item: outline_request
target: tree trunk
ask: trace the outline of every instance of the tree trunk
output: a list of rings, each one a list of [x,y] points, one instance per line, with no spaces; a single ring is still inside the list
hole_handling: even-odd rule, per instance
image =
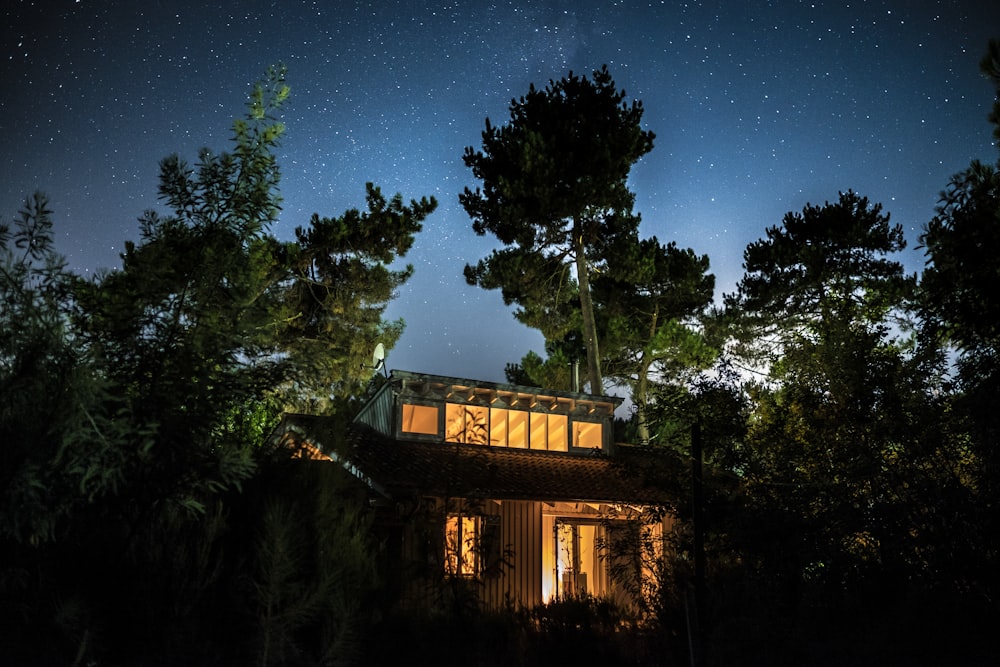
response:
[[[575,236],[575,250],[580,303],[583,326],[584,342],[587,352],[588,379],[590,384],[589,393],[597,395],[603,395],[603,383],[600,368],[600,359],[595,316],[589,281],[589,271],[581,233],[577,232]]]
[[[637,381],[635,394],[633,398],[637,416],[637,438],[642,445],[649,445],[650,441],[650,435],[648,423],[647,407],[648,389],[648,379],[649,365],[645,357]]]
[[[648,445],[650,441],[647,407],[648,399],[649,371],[654,354],[651,345],[642,350],[642,361],[637,380],[633,400],[637,413],[637,434],[640,444]],[[659,307],[657,304],[653,311],[650,328],[648,334],[648,340],[653,341],[656,337],[658,322]]]

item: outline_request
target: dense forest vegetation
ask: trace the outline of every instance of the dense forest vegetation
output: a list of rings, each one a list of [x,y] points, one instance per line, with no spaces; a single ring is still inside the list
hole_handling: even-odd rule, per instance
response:
[[[254,89],[228,152],[202,151],[193,165],[174,155],[161,161],[159,194],[168,213],[143,213],[138,243],[126,244],[121,267],[87,280],[69,271],[54,247],[54,217],[43,194],[34,194],[0,232],[0,663],[17,665],[418,664],[764,664],[998,664],[993,634],[1000,621],[1000,469],[1000,296],[1000,166],[975,162],[951,178],[921,236],[927,263],[920,275],[908,275],[896,257],[906,242],[882,206],[849,189],[828,202],[789,213],[744,252],[744,279],[714,307],[709,257],[643,236],[626,183],[631,164],[654,147],[654,134],[641,129],[642,104],[625,100],[607,70],[562,79],[512,102],[509,123],[485,126],[482,149],[468,148],[464,159],[481,186],[458,195],[477,233],[495,235],[501,247],[464,271],[469,283],[500,291],[518,319],[546,337],[545,357],[530,351],[506,369],[511,382],[569,389],[569,360],[586,360],[590,391],[625,390],[637,409],[619,438],[704,462],[705,475],[660,480],[682,522],[657,573],[656,598],[632,613],[593,599],[566,600],[538,609],[490,613],[449,599],[423,614],[401,614],[380,582],[381,549],[361,494],[339,469],[293,459],[269,437],[286,409],[329,415],[345,426],[366,394],[372,371],[361,364],[377,339],[392,347],[404,323],[383,320],[384,309],[414,269],[401,263],[437,202],[387,197],[369,183],[364,208],[312,218],[287,241],[269,232],[279,212],[278,111],[290,93],[277,66]],[[989,118],[1000,150],[1000,42],[992,41],[981,67],[998,91]]]

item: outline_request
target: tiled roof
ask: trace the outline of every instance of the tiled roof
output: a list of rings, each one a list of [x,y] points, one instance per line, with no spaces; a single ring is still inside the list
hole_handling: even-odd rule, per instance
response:
[[[368,429],[352,428],[345,448],[322,440],[333,436],[323,425],[322,418],[295,415],[286,419],[308,440],[325,452],[337,451],[337,458],[373,488],[391,497],[426,495],[475,498],[640,503],[668,503],[674,494],[665,491],[662,483],[655,487],[648,482],[652,478],[677,480],[683,463],[667,451],[619,445],[613,458],[598,454],[587,455],[436,442],[394,441]]]

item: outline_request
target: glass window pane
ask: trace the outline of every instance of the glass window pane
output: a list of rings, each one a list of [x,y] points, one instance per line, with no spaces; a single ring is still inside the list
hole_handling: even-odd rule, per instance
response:
[[[455,575],[459,574],[459,546],[461,543],[459,516],[448,516],[446,522],[445,539],[446,573],[450,575]]]
[[[488,408],[480,406],[463,405],[448,403],[446,407],[446,414],[445,437],[446,441],[464,443],[485,445],[488,441]]]
[[[477,571],[477,547],[479,518],[451,515],[447,517],[445,531],[445,563],[447,575],[475,575]]]
[[[507,441],[507,446],[518,448],[526,448],[528,440],[528,413],[526,412],[513,410],[508,412]]]
[[[445,426],[445,440],[449,442],[464,442],[465,418],[465,413],[462,405],[446,403]]]
[[[598,525],[578,525],[579,543],[579,570],[576,583],[578,592],[584,594],[600,595],[604,593],[600,589],[600,578],[597,573],[601,563],[598,548]]]
[[[542,521],[542,600],[547,603],[556,598],[558,591],[556,583],[558,571],[557,566],[557,556],[558,542],[556,521],[554,516],[543,514]]]
[[[530,413],[530,448],[544,450],[547,446],[547,437],[546,433],[547,421],[547,415],[540,413]]]
[[[495,446],[507,446],[507,422],[509,410],[503,409],[490,409],[490,445]]]
[[[478,517],[462,517],[462,534],[461,551],[460,574],[473,575],[477,573],[477,561]]]
[[[548,424],[547,447],[550,451],[568,451],[567,429],[568,419],[566,415],[554,415],[548,415]]]
[[[573,446],[583,448],[595,448],[599,449],[603,446],[602,427],[600,423],[580,422],[574,422],[573,427],[574,431]]]
[[[466,406],[466,437],[465,442],[472,444],[487,445],[489,441],[489,412],[488,408],[481,406]]]
[[[572,524],[559,522],[557,526],[557,559],[559,596],[564,598],[577,596],[583,593],[579,588],[578,582],[580,570],[579,538],[578,527]]]
[[[549,590],[543,593],[548,601],[556,596],[565,598],[589,594],[598,596],[606,594],[606,576],[604,562],[601,557],[600,545],[601,529],[598,524],[590,522],[578,522],[572,519],[555,519],[553,554],[555,580]]]
[[[404,403],[402,406],[402,422],[401,431],[408,433],[428,434],[433,435],[438,433],[438,408],[433,406],[424,406]]]

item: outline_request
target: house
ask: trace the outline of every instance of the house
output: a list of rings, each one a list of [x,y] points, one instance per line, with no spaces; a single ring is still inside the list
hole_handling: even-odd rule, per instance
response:
[[[338,462],[366,486],[384,542],[391,582],[407,605],[429,602],[444,584],[466,582],[487,609],[509,604],[530,607],[563,597],[587,594],[629,602],[629,578],[642,577],[651,557],[656,557],[673,522],[666,493],[647,482],[666,470],[676,473],[680,461],[652,450],[613,443],[613,418],[622,399],[406,372],[394,370],[354,419],[345,443],[336,443],[322,416],[288,415],[280,431],[285,442],[314,458]]]

